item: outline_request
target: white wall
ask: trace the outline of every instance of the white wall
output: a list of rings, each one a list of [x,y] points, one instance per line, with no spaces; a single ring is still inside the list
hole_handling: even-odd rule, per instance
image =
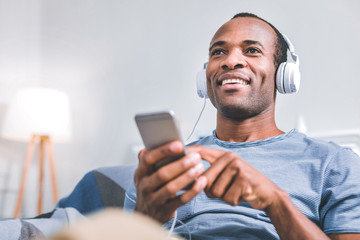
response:
[[[184,137],[188,135],[200,112],[203,102],[195,94],[195,75],[207,57],[208,43],[218,27],[238,12],[247,11],[255,13],[271,22],[282,32],[290,37],[301,60],[302,84],[300,93],[292,96],[279,96],[276,116],[280,129],[287,130],[295,127],[298,116],[303,115],[310,131],[318,132],[354,128],[360,128],[360,110],[356,105],[360,100],[358,92],[360,88],[358,63],[360,35],[360,2],[350,0],[292,1],[276,1],[204,0],[192,1],[158,0],[154,1],[140,0],[125,1],[115,0],[32,0],[13,1],[0,0],[0,115],[2,119],[8,102],[19,88],[35,85],[54,88],[67,92],[71,97],[73,126],[73,138],[71,142],[55,145],[55,157],[61,197],[68,194],[85,172],[97,167],[137,162],[130,147],[142,143],[133,120],[134,113],[172,108],[180,119]],[[0,144],[0,177],[6,179],[6,173],[11,171],[13,180],[17,176],[24,157],[26,144],[1,139]],[[209,103],[198,127],[199,131],[215,128],[215,112]],[[28,194],[25,215],[34,215],[34,194]],[[0,187],[11,189],[13,199],[16,194],[17,180]],[[2,215],[9,215],[12,211],[11,201]],[[34,169],[29,181],[35,181],[36,173]],[[53,207],[48,202],[46,211]],[[35,188],[36,184],[28,187]]]

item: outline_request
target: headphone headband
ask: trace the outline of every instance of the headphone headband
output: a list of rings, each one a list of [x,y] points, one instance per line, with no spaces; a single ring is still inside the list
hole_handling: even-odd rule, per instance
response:
[[[292,58],[295,63],[299,65],[299,60],[298,56],[295,52],[294,46],[290,40],[285,34],[281,34],[283,37],[288,47],[288,49]]]

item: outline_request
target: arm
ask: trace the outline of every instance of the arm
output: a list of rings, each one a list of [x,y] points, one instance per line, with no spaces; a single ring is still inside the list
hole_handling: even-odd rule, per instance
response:
[[[136,201],[135,210],[151,217],[162,223],[170,220],[174,215],[176,209],[188,202],[205,188],[207,182],[205,177],[199,177],[203,170],[203,166],[198,153],[189,151],[185,157],[164,166],[155,171],[154,165],[166,157],[178,155],[183,150],[183,146],[178,140],[148,152],[144,149],[139,154],[139,164],[134,176],[134,180],[136,188],[137,199]],[[197,177],[197,179],[190,189],[185,191],[180,195],[176,194],[180,191],[194,181]]]
[[[277,231],[281,239],[329,239],[321,230],[304,215],[300,212],[296,206],[291,202],[290,198],[287,193],[280,190],[281,191],[276,191],[276,196],[274,202],[269,206],[264,209],[264,210],[271,220]]]
[[[278,201],[275,205],[264,210],[270,218],[278,233],[281,239],[328,239],[322,231],[305,216],[301,213],[291,201],[287,193],[283,192],[279,192]],[[327,236],[333,240],[360,240],[360,234],[331,234]]]
[[[266,212],[276,229],[281,239],[330,239],[319,228],[302,214],[291,201],[287,193],[280,189],[271,181],[241,158],[235,153],[206,148],[201,146],[195,146],[192,148],[201,154],[202,158],[210,162],[211,166],[203,175],[209,180],[206,189],[206,194],[210,197],[214,197],[219,198],[232,205],[237,205],[241,202],[248,202],[254,208],[262,210]]]
[[[360,234],[359,234],[353,233],[355,234],[329,234],[330,239],[335,240],[359,240],[360,238]]]

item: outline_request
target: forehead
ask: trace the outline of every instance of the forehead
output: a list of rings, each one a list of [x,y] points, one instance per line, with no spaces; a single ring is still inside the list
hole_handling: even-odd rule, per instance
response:
[[[260,42],[264,47],[270,48],[274,48],[277,39],[275,31],[266,23],[258,19],[250,17],[238,17],[227,22],[219,28],[212,39],[210,45],[218,41],[223,41],[231,43],[232,42],[241,42],[245,40],[252,40]]]

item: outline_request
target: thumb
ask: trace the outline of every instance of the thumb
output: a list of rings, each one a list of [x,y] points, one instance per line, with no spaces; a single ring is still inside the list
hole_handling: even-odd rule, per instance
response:
[[[212,164],[219,158],[224,154],[226,153],[226,151],[215,149],[208,148],[200,145],[195,145],[187,148],[188,152],[195,152],[199,153],[202,159]]]

